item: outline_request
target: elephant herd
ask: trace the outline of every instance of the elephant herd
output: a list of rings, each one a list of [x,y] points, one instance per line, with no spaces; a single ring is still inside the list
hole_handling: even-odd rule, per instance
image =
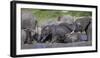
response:
[[[44,26],[43,28],[42,26],[41,35],[40,41],[43,42],[45,42],[56,43],[54,42],[59,43],[66,43],[71,42],[84,41],[88,41],[92,39],[91,35],[92,37],[92,31],[91,18],[89,17],[85,17],[79,18],[75,21],[73,21],[74,19],[73,20],[71,16],[69,19],[69,16],[65,16],[67,17],[64,16],[62,16],[62,17],[61,16],[59,20],[59,17],[57,23],[52,24]],[[63,17],[64,17],[66,18],[63,19]]]
[[[51,24],[46,24],[40,27],[39,28],[38,23],[36,19],[32,14],[33,13],[29,12],[25,11],[27,12],[22,12],[21,17],[21,42],[25,44],[33,44],[34,42],[39,43],[69,43],[73,42],[86,41],[91,41],[92,39],[92,20],[91,22],[92,18],[90,17],[82,17],[75,19],[71,16],[59,16],[54,24],[54,22],[49,23]]]

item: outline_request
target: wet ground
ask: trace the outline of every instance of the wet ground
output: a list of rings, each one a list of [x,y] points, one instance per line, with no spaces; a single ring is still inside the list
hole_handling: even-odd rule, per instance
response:
[[[33,49],[46,48],[54,48],[67,47],[75,47],[88,46],[92,46],[92,41],[82,41],[80,42],[67,43],[41,43],[29,44],[23,44],[21,45],[21,49]]]

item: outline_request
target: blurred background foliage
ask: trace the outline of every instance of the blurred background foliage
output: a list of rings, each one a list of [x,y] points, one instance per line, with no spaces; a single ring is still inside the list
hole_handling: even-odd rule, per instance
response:
[[[51,21],[56,21],[59,16],[65,16],[69,15],[74,17],[74,18],[86,16],[92,16],[92,12],[88,11],[78,11],[64,10],[57,10],[43,9],[30,9],[31,10],[33,15],[35,16],[38,21],[39,25],[40,24],[44,22]],[[24,8],[21,10],[29,10],[28,8]]]

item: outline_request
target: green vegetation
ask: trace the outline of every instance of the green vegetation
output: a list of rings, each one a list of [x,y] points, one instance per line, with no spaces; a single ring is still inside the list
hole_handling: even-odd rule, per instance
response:
[[[39,24],[40,24],[49,20],[49,21],[53,21],[51,20],[55,21],[59,16],[63,16],[64,14],[64,16],[69,15],[75,17],[89,16],[92,16],[92,12],[86,11],[78,11],[64,10],[54,10],[40,9],[30,9],[35,17],[37,18]],[[25,10],[24,7],[23,10]],[[27,10],[27,9],[26,8],[26,10]]]

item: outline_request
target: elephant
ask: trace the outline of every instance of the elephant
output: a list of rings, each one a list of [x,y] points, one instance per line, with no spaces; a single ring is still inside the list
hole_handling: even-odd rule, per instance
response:
[[[34,29],[36,28],[37,21],[35,16],[33,15],[31,11],[27,10],[22,10],[21,13],[21,28],[23,29],[27,28]]]
[[[68,34],[71,34],[74,33],[73,35],[75,34],[73,31],[75,30],[76,27],[76,24],[74,23],[74,18],[70,16],[59,16],[56,23],[55,24],[52,24],[52,23],[50,25],[47,25],[43,27],[41,32],[42,34],[41,34],[41,37],[42,37],[41,40],[40,40],[41,42],[50,41],[50,42],[60,42],[60,43],[64,43],[64,42],[67,43],[68,42],[76,41],[77,39],[76,37],[79,37],[75,35],[75,36],[72,36],[73,38],[70,39],[67,35]],[[75,39],[75,40],[72,40],[72,39]],[[75,38],[74,38],[75,37]]]
[[[29,29],[25,29],[27,30],[24,30],[26,34],[25,41],[24,39],[24,44],[29,43],[27,44],[32,44],[32,42],[33,38],[32,40],[31,30]]]
[[[54,25],[48,25],[43,28],[41,32],[42,33],[41,36],[42,37],[40,41],[43,42],[49,41],[49,42],[53,43],[57,42],[55,43],[67,43],[72,41],[72,39],[68,39],[70,38],[66,37],[66,34],[70,34],[73,30],[68,27],[71,26],[66,24],[68,23],[63,23],[56,25],[52,24]]]
[[[90,23],[86,31],[87,37],[88,37],[88,41],[92,40],[92,24]]]
[[[87,41],[90,40],[90,39],[92,35],[92,26],[91,25],[92,21],[91,23],[92,18],[90,17],[80,17],[82,18],[78,18],[75,22],[76,23],[76,27],[75,32],[80,32],[81,33],[80,36],[80,40],[85,41],[83,40]]]
[[[81,31],[86,31],[88,27],[91,22],[92,18],[90,17],[83,17],[76,19],[75,24],[76,22],[76,27],[75,31],[76,31],[79,32],[77,31],[83,32]]]
[[[71,32],[67,32],[65,35],[64,43],[65,42],[76,42],[80,40],[79,37],[80,33],[76,32],[75,33],[75,29],[77,29],[76,24],[73,22],[72,24],[62,23],[59,25],[64,26]]]
[[[21,44],[33,44],[32,41],[37,42],[39,42],[38,39],[39,36],[38,33],[32,34],[32,31],[29,29],[22,29],[21,32]]]
[[[74,17],[70,16],[59,16],[58,18],[58,22],[61,22],[59,24],[63,26],[65,26],[72,31],[74,31],[76,27],[76,25]],[[64,23],[64,24],[63,25],[63,23]]]
[[[74,22],[74,18],[71,16],[67,16],[69,15],[65,16],[59,16],[57,20],[61,22],[69,24],[73,24]]]
[[[26,37],[26,32],[23,30],[21,30],[21,45],[23,45],[25,41]]]
[[[72,33],[71,35],[71,33],[67,33],[66,35],[66,39],[63,41],[67,42],[71,42],[69,43],[76,42],[80,41],[80,37],[79,39],[80,33],[76,32]]]
[[[50,31],[52,31],[51,27],[53,26],[50,25],[46,25],[42,26],[41,34],[41,38],[38,40],[41,42],[51,41],[52,36],[52,32]]]
[[[22,36],[23,34],[22,32],[22,35],[20,35],[24,38],[21,39],[26,38],[24,40],[24,44],[32,44],[32,40],[35,40],[31,37],[35,35],[35,30],[37,26],[37,21],[35,17],[30,10],[22,9],[21,10],[21,30],[24,30],[24,33],[27,35],[25,36],[24,37]]]

